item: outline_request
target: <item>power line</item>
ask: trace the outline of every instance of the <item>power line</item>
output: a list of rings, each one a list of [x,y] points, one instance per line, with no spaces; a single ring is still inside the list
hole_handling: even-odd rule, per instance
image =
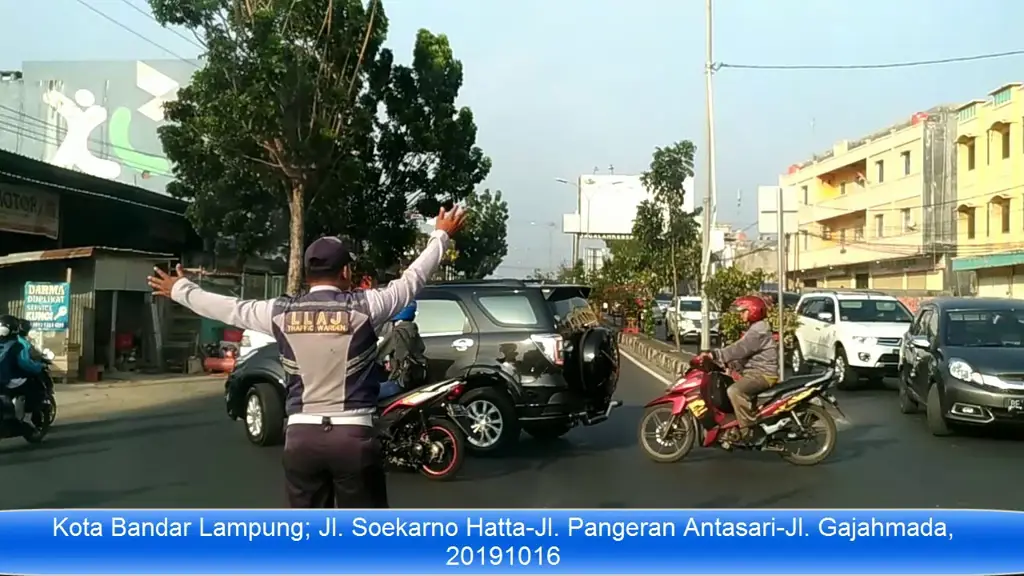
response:
[[[918,67],[970,62],[1003,58],[1024,55],[1024,49],[1008,51],[947,58],[880,63],[833,65],[816,65],[804,64],[784,65],[762,64],[741,64],[717,63],[713,66],[715,70],[725,68],[755,70],[788,70],[792,71],[803,70],[868,70],[891,69]]]
[[[110,195],[45,181],[40,180],[0,170],[0,176],[4,176],[26,182],[39,185],[50,188],[55,188],[67,191],[80,193],[84,195],[118,202],[169,214],[176,216],[181,217],[183,213],[176,211],[167,209]],[[150,193],[162,196],[154,191]]]
[[[172,28],[163,25],[150,13],[138,7],[129,0],[122,0],[120,1],[136,12],[145,16],[158,24],[162,27],[183,40],[202,50],[206,49],[205,45],[180,33]]]
[[[96,8],[84,0],[75,0],[79,3],[91,11],[142,40],[153,46],[198,69],[198,65],[173,51],[154,41],[145,35],[124,24],[100,10]]]

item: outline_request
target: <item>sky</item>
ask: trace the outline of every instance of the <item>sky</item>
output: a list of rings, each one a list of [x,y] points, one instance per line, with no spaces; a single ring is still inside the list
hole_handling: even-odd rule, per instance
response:
[[[698,147],[695,190],[702,195],[707,183],[704,84],[705,36],[704,1],[694,0],[382,0],[390,22],[388,43],[400,61],[408,62],[418,28],[446,34],[466,73],[459,103],[472,108],[478,128],[478,143],[493,161],[493,170],[482,186],[502,190],[510,205],[509,253],[498,275],[521,276],[536,268],[549,269],[569,259],[571,241],[560,233],[562,215],[575,210],[575,188],[556,182],[613,166],[617,174],[636,174],[645,170],[655,147],[691,139]],[[788,166],[830,148],[835,141],[864,136],[933,106],[982,98],[999,85],[1024,79],[1024,55],[975,62],[885,70],[787,71],[720,69],[714,76],[718,219],[756,234],[756,186],[773,185]],[[899,0],[714,0],[714,61],[731,64],[861,64],[938,59],[1024,49],[1019,30],[1024,17],[1024,3],[1013,0]],[[130,6],[149,12],[144,0],[0,0],[0,70],[18,69],[22,61],[195,58],[199,50]],[[85,2],[153,42],[148,43],[85,7]]]

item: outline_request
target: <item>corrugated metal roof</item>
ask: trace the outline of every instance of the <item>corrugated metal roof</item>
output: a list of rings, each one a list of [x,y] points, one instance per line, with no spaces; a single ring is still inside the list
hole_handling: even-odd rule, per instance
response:
[[[0,267],[4,267],[33,262],[50,261],[57,261],[73,259],[90,258],[101,253],[109,253],[155,260],[167,260],[174,259],[174,255],[110,247],[78,247],[72,248],[16,253],[0,257]]]

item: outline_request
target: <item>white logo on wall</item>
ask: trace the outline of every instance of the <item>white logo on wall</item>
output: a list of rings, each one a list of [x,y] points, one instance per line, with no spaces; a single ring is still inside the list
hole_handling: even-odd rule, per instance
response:
[[[166,102],[175,100],[180,86],[178,82],[153,68],[138,60],[137,65],[137,87],[154,97],[154,98],[136,110],[156,122],[162,122],[164,118],[163,106]]]
[[[105,108],[95,104],[95,96],[88,90],[82,89],[75,92],[73,101],[59,91],[51,89],[43,94],[43,101],[64,118],[68,131],[50,163],[68,169],[76,167],[87,174],[108,179],[116,179],[121,173],[121,167],[119,163],[94,156],[88,146],[91,134],[97,127],[106,122],[108,114]]]

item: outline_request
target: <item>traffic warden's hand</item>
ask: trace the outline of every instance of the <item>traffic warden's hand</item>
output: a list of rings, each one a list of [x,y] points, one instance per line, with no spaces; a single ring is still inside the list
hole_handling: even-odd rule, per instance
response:
[[[455,209],[449,212],[442,207],[436,219],[435,228],[446,232],[449,238],[453,237],[463,226],[467,215],[465,208],[458,205]]]
[[[174,274],[169,274],[158,267],[154,267],[155,276],[148,276],[147,281],[149,285],[153,290],[154,294],[170,298],[172,290],[176,282],[185,278],[183,267],[179,264],[175,267]]]

